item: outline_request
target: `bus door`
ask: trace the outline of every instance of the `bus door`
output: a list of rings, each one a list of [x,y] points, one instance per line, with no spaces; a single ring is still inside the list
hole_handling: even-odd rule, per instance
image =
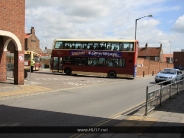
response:
[[[59,72],[59,63],[58,65],[59,61],[59,57],[52,57],[51,61],[52,59],[52,71],[55,72]]]
[[[61,56],[59,59],[59,72],[63,72],[63,61]]]

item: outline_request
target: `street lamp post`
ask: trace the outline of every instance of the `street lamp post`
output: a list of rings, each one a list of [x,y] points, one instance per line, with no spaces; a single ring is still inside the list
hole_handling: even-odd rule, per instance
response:
[[[144,16],[135,20],[135,39],[136,41],[136,36],[137,26],[137,22],[140,18],[141,19],[145,17],[154,17],[151,15],[147,15],[149,16]]]
[[[171,42],[169,40],[170,44],[170,64],[171,62]]]

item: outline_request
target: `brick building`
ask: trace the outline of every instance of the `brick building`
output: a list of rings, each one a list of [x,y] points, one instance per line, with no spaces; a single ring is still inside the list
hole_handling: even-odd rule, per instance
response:
[[[142,58],[151,60],[156,61],[163,62],[163,55],[162,44],[160,44],[160,47],[148,47],[148,45],[146,42],[145,47],[140,47],[138,53],[138,58]]]
[[[12,47],[14,54],[14,84],[23,85],[24,85],[24,44],[25,24],[25,0],[0,0],[0,6],[1,4],[0,13],[0,81],[6,81],[6,52],[8,51],[8,47]]]
[[[36,35],[35,36],[35,31],[34,27],[31,27],[30,33],[26,33],[25,36],[25,45],[24,46],[25,50],[33,51],[37,53],[41,53],[42,51],[40,48],[40,42]]]
[[[173,54],[163,54],[163,62],[172,63],[173,63]]]

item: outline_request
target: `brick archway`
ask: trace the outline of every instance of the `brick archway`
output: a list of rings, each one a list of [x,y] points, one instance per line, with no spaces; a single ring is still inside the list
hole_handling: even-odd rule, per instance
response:
[[[7,47],[10,41],[12,40],[14,42],[16,50],[18,51],[22,51],[22,47],[20,42],[17,36],[14,34],[10,32],[6,31],[0,30],[0,35],[3,36],[5,36],[11,38],[7,40],[4,45],[4,51],[7,51]]]
[[[0,81],[6,81],[7,77],[6,79],[6,57],[7,47],[10,42],[13,41],[13,42],[15,46],[14,57],[14,84],[23,85],[24,85],[24,62],[19,60],[20,53],[21,55],[25,52],[23,51],[22,50],[22,46],[20,42],[20,41],[16,35],[10,32],[6,31],[0,30],[0,36],[4,39],[0,40],[2,41],[0,47],[0,70],[1,68],[0,77]]]

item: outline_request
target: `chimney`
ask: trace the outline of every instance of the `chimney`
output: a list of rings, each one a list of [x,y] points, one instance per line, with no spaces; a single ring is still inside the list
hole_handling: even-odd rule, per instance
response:
[[[47,47],[44,48],[47,50]]]
[[[162,50],[162,43],[160,43],[160,47]]]
[[[35,36],[35,31],[34,27],[31,27],[31,34],[34,34]]]
[[[148,46],[147,42],[145,45],[145,48],[149,47]]]

